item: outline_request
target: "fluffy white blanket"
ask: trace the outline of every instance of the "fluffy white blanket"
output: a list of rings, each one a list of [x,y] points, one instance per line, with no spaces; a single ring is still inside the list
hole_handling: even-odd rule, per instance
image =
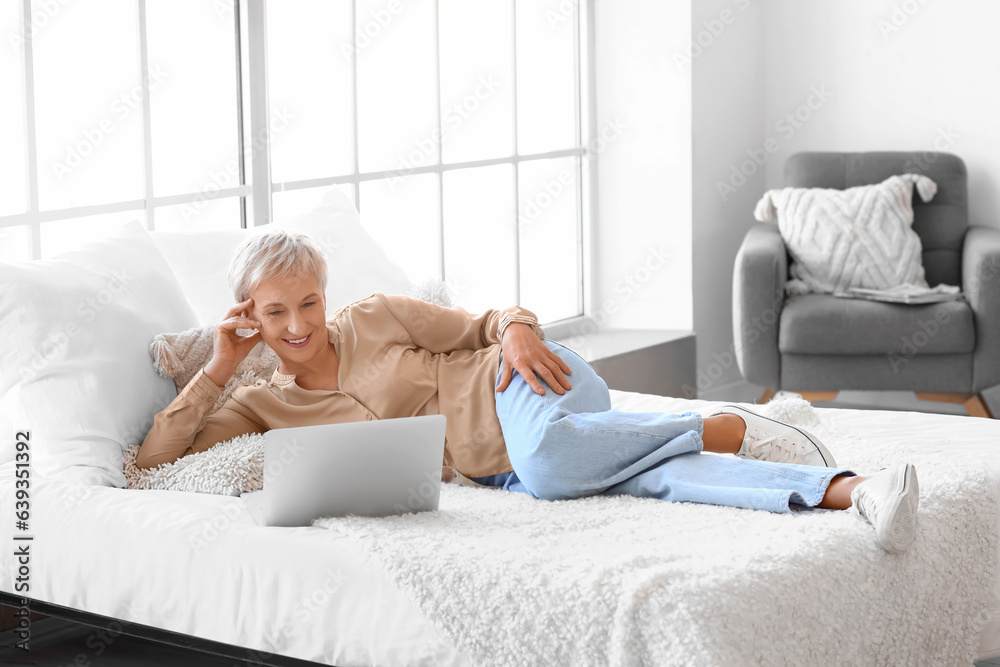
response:
[[[143,469],[135,466],[135,460],[140,446],[130,445],[123,453],[123,471],[128,489],[172,490],[235,496],[245,492],[260,490],[263,486],[264,440],[263,434],[254,433],[238,436],[208,449],[153,468]]]
[[[864,474],[895,461],[912,460],[917,466],[922,488],[917,541],[903,555],[888,555],[877,546],[871,527],[854,511],[816,510],[787,514],[619,496],[548,502],[499,490],[442,485],[440,511],[385,518],[320,518],[314,523],[357,539],[475,665],[822,665],[972,664],[989,600],[991,579],[998,550],[998,499],[984,469],[957,466],[941,456],[920,458],[906,448],[870,442],[855,434],[828,432],[807,403],[793,401],[767,406],[769,414],[807,425],[828,443],[840,463]]]

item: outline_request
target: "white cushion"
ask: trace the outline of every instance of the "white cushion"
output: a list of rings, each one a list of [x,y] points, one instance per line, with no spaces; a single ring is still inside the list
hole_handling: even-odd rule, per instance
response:
[[[924,175],[904,174],[890,177],[878,184],[854,187],[843,190],[816,188],[787,188],[768,191],[758,203],[755,212],[756,220],[767,221],[777,216],[780,233],[793,259],[790,271],[793,278],[785,287],[788,294],[840,292],[855,287],[883,290],[903,285],[927,287],[922,264],[922,245],[919,237],[913,230],[912,190],[914,183],[923,201],[929,201],[936,192],[936,184]]]
[[[0,338],[3,342],[0,400],[17,429],[31,429],[33,471],[37,475],[99,485],[124,487],[122,450],[130,444],[140,444],[153,423],[153,417],[177,395],[172,381],[157,374],[150,361],[149,346],[155,335],[164,331],[181,331],[198,323],[196,317],[159,251],[141,224],[133,221],[104,237],[50,259],[0,265]]]
[[[340,306],[369,296],[377,290],[392,294],[404,293],[411,288],[411,283],[403,270],[388,258],[384,251],[365,231],[355,207],[337,186],[331,186],[316,207],[308,213],[292,220],[274,222],[275,226],[307,233],[326,252],[329,268],[326,296],[328,312]],[[268,225],[247,230],[188,232],[153,232],[152,237],[171,267],[201,324],[213,324],[221,319],[236,302],[228,283],[228,265],[236,249],[248,235],[272,228]]]
[[[204,451],[193,453],[169,463],[162,463],[155,467],[144,469],[135,467],[135,458],[140,448],[131,446],[123,453],[124,471],[128,489],[145,489],[170,490],[238,496],[242,493],[261,490],[263,486],[264,441],[261,433],[250,433],[241,435],[215,445]]]

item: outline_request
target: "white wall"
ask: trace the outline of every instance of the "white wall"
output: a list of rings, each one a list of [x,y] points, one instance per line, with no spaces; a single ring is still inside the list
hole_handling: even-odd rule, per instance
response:
[[[598,131],[617,121],[623,128],[598,156],[599,180],[597,210],[599,223],[594,240],[594,314],[609,327],[691,329],[692,278],[691,239],[691,106],[690,71],[676,68],[671,57],[674,47],[683,44],[690,27],[690,3],[655,0],[595,0],[597,121]]]
[[[735,256],[746,230],[754,223],[752,211],[764,188],[764,169],[751,160],[754,154],[766,165],[765,137],[769,133],[765,125],[762,14],[760,4],[743,0],[700,0],[693,4],[692,33],[697,45],[692,53],[693,83],[693,190],[693,309],[698,361],[698,395],[712,399],[743,383],[733,352],[732,317],[732,272]],[[720,182],[733,189],[720,190]]]
[[[932,1],[928,0],[768,0],[765,13],[766,73],[766,115],[770,120],[795,109],[811,86],[824,85],[834,96],[787,141],[781,153],[768,166],[767,187],[778,187],[785,157],[800,150],[943,150],[964,158],[969,172],[970,215],[972,223],[1000,227],[1000,87],[996,78],[1000,68],[1000,46],[995,29],[1000,19],[1000,3],[971,0]]]

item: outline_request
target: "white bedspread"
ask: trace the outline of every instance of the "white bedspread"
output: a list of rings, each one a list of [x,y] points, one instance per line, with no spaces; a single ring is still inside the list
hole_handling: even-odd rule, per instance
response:
[[[985,464],[996,494],[1000,497],[1000,420],[904,411],[862,410],[823,408],[816,408],[816,412],[829,430],[861,434],[875,443],[898,443],[908,445],[913,451],[923,455],[941,454],[957,462]],[[658,410],[676,412],[695,410],[706,415],[723,403],[658,396],[611,390],[612,407],[632,411]],[[1000,657],[1000,566],[995,572],[988,612],[988,619],[981,633],[978,660]],[[847,460],[838,460],[838,464],[847,464]]]
[[[618,666],[638,665],[829,664],[866,665],[927,664],[972,664],[986,613],[996,561],[1000,515],[994,484],[982,463],[956,463],[939,454],[921,455],[904,444],[874,446],[869,438],[806,422],[841,461],[856,461],[860,473],[896,461],[913,461],[920,471],[921,503],[917,541],[906,553],[895,557],[880,550],[868,523],[854,512],[818,511],[783,514],[619,496],[544,502],[519,493],[451,486],[443,488],[440,511],[385,518],[351,517],[322,519],[315,524],[347,533],[365,545],[430,617],[477,665]]]
[[[345,667],[356,665],[468,665],[468,661],[411,600],[355,543],[325,528],[262,528],[254,524],[241,498],[188,493],[77,487],[66,483],[37,483],[32,486],[33,546],[30,595],[42,600],[242,646]],[[940,452],[960,462],[986,462],[996,488],[1000,491],[1000,422],[932,414],[820,409],[819,414],[830,427],[864,434],[875,442],[904,443],[924,456]],[[613,406],[618,409],[709,412],[717,404],[612,391]],[[993,587],[993,616],[981,634],[979,659],[1000,656],[1000,572]],[[11,548],[12,518],[0,518],[0,590],[14,592]],[[13,468],[7,464],[0,466],[0,508],[5,515],[12,505]],[[207,545],[197,549],[191,539],[203,538]]]

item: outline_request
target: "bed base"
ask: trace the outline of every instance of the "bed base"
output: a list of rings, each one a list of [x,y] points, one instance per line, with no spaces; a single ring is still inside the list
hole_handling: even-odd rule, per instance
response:
[[[55,617],[136,638],[187,650],[233,660],[235,665],[245,665],[249,667],[315,667],[326,664],[279,655],[263,653],[243,647],[158,628],[29,598],[0,590],[0,605],[24,609],[34,613],[28,618],[35,618],[35,613]]]

